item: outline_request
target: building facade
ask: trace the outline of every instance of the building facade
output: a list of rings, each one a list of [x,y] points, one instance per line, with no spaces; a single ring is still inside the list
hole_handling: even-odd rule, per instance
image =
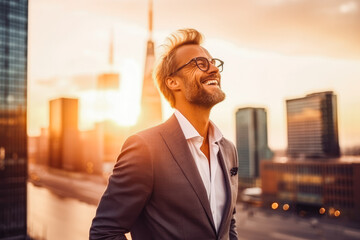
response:
[[[255,180],[259,178],[260,161],[271,158],[273,154],[272,153],[268,146],[267,123],[267,114],[265,108],[256,108],[248,107],[246,108],[240,108],[236,113],[236,145],[238,153],[239,167],[239,183],[245,187],[253,187],[257,185]]]
[[[27,230],[26,218],[27,214],[27,193],[26,189],[27,173],[27,131],[26,127],[27,105],[27,46],[28,24],[28,2],[24,0],[16,1],[0,1],[0,137],[0,239],[25,239]]]
[[[328,159],[320,162],[315,160],[299,161],[295,159],[276,159],[273,161],[261,163],[262,196],[264,205],[269,206],[274,202],[280,204],[289,204],[290,208],[297,211],[305,209],[317,214],[324,214],[333,215],[336,210],[343,216],[346,216],[352,219],[360,220],[360,193],[358,190],[360,182],[360,158],[343,158],[337,159]],[[321,207],[324,211],[321,213]]]
[[[338,137],[337,103],[336,95],[330,91],[328,92],[323,92],[310,94],[302,98],[292,99],[286,101],[287,115],[288,147],[288,155],[292,157],[305,158],[311,157],[313,158],[340,157],[340,151]]]
[[[66,98],[58,98],[50,101],[49,138],[49,166],[55,168],[72,171],[76,171],[82,168],[82,164],[79,160],[80,153],[78,123],[78,99]]]

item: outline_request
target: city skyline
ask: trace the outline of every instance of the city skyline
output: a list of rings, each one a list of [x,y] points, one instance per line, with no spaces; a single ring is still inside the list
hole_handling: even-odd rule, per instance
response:
[[[65,239],[84,239],[88,237],[91,220],[125,138],[135,131],[144,112],[140,107],[145,104],[159,108],[158,95],[154,93],[148,71],[155,57],[159,55],[166,36],[180,28],[195,28],[205,35],[205,46],[213,56],[225,61],[221,85],[228,98],[212,110],[211,119],[228,139],[235,143],[239,154],[238,177],[231,177],[231,182],[239,181],[236,224],[241,237],[254,239],[329,238],[355,238],[360,236],[354,217],[359,215],[359,194],[356,187],[359,182],[359,156],[344,156],[334,159],[327,158],[320,164],[317,159],[291,158],[285,150],[288,140],[287,101],[328,92],[336,95],[333,107],[337,105],[340,148],[360,145],[360,99],[358,95],[360,72],[360,20],[360,3],[352,0],[311,1],[301,0],[206,1],[124,0],[38,0],[29,2],[28,125],[28,234],[34,238]],[[172,110],[163,97],[160,106],[164,120],[172,114]],[[262,150],[254,153],[260,157],[248,158],[248,173],[244,156],[255,145]],[[257,193],[247,201],[242,188],[259,187]],[[307,132],[313,137],[319,133],[302,129],[292,134],[300,137]],[[153,2],[154,17],[148,17],[149,2]],[[156,101],[142,101],[142,90],[149,99],[156,95]],[[237,109],[254,109],[246,114],[238,115]],[[55,154],[59,156],[69,154],[59,160],[50,157]],[[267,153],[272,160],[259,161]],[[284,221],[268,226],[278,217]],[[249,232],[253,224],[262,228]],[[300,232],[294,231],[300,223],[303,227]],[[55,145],[61,144],[62,151],[56,151]],[[260,208],[251,208],[252,204],[259,204]],[[309,111],[305,108],[305,121]],[[316,109],[324,107],[316,104]],[[249,139],[243,137],[247,132]]]
[[[215,24],[213,20],[204,25],[201,16],[207,21],[206,11],[201,11],[201,1],[188,10],[192,17],[187,19],[179,14],[185,9],[180,7],[179,12],[172,19],[171,24],[167,23],[170,6],[162,1],[154,1],[154,33],[155,51],[159,50],[159,45],[163,43],[165,36],[181,27],[196,27],[205,34],[205,45],[215,57],[219,57],[225,61],[224,71],[222,75],[222,86],[227,95],[227,99],[213,110],[212,119],[222,130],[226,137],[235,140],[235,112],[238,107],[252,106],[268,108],[269,117],[269,144],[272,149],[286,148],[286,122],[285,99],[298,97],[309,93],[332,90],[338,95],[339,125],[339,140],[341,146],[360,145],[360,113],[353,110],[360,108],[360,100],[357,96],[358,79],[360,75],[359,49],[352,39],[358,39],[357,31],[347,31],[341,38],[326,28],[319,30],[318,35],[314,33],[308,23],[311,19],[322,18],[316,25],[325,25],[338,19],[338,27],[347,26],[348,30],[357,25],[351,19],[359,17],[359,5],[352,1],[334,1],[329,6],[313,5],[313,17],[304,21],[304,16],[299,13],[291,19],[286,13],[285,9],[292,9],[298,5],[312,6],[301,1],[268,1],[257,1],[247,6],[228,1],[219,8],[218,21],[213,28],[207,25]],[[91,81],[73,81],[85,75],[95,76],[103,72],[108,68],[107,63],[109,32],[113,27],[115,38],[114,46],[115,52],[114,67],[121,75],[123,97],[131,106],[119,101],[119,105],[132,110],[135,116],[139,112],[142,72],[145,60],[145,43],[148,38],[147,27],[147,1],[134,1],[134,3],[109,1],[95,11],[96,1],[92,1],[82,8],[82,1],[78,0],[72,6],[69,2],[41,1],[30,3],[29,28],[29,102],[28,133],[33,136],[40,132],[40,127],[47,127],[47,101],[61,96],[77,97],[86,93]],[[253,32],[237,19],[231,27],[239,29],[232,35],[228,29],[230,24],[235,18],[229,13],[227,19],[222,17],[231,5],[243,13],[245,7],[257,15]],[[276,25],[276,21],[271,21],[268,26],[279,26],[272,32],[266,32],[260,23],[268,18],[269,13],[283,12],[277,18],[290,19],[289,25],[283,24]],[[332,17],[315,14],[327,9],[334,10]],[[168,104],[163,101],[165,118],[172,112]],[[293,37],[304,33],[304,42],[294,41]],[[216,4],[211,2],[209,12],[213,14]],[[290,27],[293,22],[299,23],[296,28],[289,32]],[[313,50],[322,43],[320,51]],[[63,41],[55,41],[61,36]],[[80,128],[84,127],[81,119]],[[44,35],[45,28],[49,34]]]

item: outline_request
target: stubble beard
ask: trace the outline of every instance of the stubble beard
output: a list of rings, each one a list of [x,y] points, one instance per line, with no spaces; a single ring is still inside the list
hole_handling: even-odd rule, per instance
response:
[[[190,83],[187,81],[185,81],[186,92],[185,93],[185,97],[189,102],[202,107],[210,108],[217,104],[218,103],[224,100],[226,96],[224,92],[221,90],[220,85],[218,88],[212,89],[212,91],[211,92],[206,90],[203,85],[197,81]]]

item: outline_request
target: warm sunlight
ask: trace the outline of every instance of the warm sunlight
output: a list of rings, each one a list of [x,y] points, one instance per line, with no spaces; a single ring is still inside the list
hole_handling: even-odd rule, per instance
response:
[[[106,120],[111,120],[122,126],[131,126],[135,124],[139,115],[140,109],[139,100],[140,90],[140,71],[139,64],[133,60],[127,59],[121,64],[120,75],[120,85],[119,89],[113,89],[97,90],[93,89],[79,92],[80,106],[79,118],[80,120],[79,126],[81,130],[93,128],[94,123]]]
[[[0,239],[72,240],[113,238],[132,239],[249,239],[253,240],[360,239],[360,196],[357,192],[360,181],[360,0],[278,0],[228,1],[188,0],[177,1],[159,0],[0,0]],[[216,74],[215,68],[203,69],[197,59],[206,55],[197,45],[198,31],[203,35],[202,47],[209,59],[216,58],[223,62],[221,74]],[[165,85],[172,82],[178,84],[179,88],[170,89]],[[186,51],[181,44],[196,44]],[[248,190],[260,190],[247,197]],[[176,110],[186,118],[182,122]]]

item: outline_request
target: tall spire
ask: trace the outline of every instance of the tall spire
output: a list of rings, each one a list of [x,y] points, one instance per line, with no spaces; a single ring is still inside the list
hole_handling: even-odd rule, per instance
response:
[[[114,61],[114,48],[113,44],[114,40],[113,42],[114,38],[113,29],[112,27],[110,37],[109,53],[109,65],[112,66]]]
[[[149,11],[148,15],[149,13],[148,17],[149,19],[148,18],[149,22],[148,20],[149,28],[149,36],[150,40],[152,37],[153,21],[153,1],[151,0],[149,0]]]
[[[162,122],[162,115],[161,100],[160,95],[157,89],[154,84],[152,77],[152,73],[154,66],[155,59],[154,48],[154,43],[152,40],[152,16],[153,12],[152,7],[152,0],[149,0],[149,38],[147,42],[147,46],[145,62],[144,77],[142,89],[141,106],[141,113],[139,117],[137,126],[139,129],[143,129],[147,127],[153,126]]]

